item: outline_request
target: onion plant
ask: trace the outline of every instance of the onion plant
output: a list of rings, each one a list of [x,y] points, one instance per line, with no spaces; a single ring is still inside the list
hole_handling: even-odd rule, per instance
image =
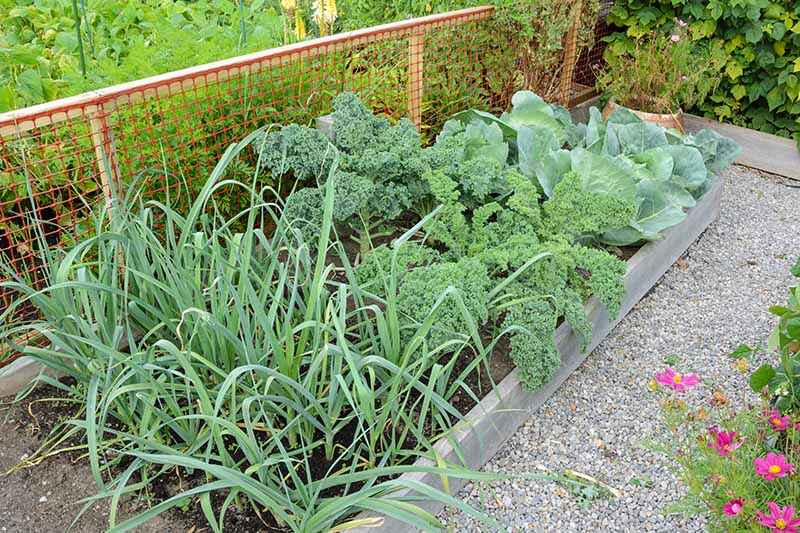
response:
[[[14,347],[73,380],[62,382],[43,376],[39,378],[81,401],[80,415],[68,421],[38,454],[43,456],[71,436],[81,437],[100,493],[94,498],[110,498],[110,531],[123,532],[195,497],[214,531],[221,532],[229,505],[250,506],[267,523],[295,532],[339,531],[380,521],[354,519],[360,511],[373,511],[404,520],[426,531],[439,531],[439,521],[407,500],[390,496],[398,489],[411,488],[424,498],[439,500],[497,526],[493,520],[448,495],[399,476],[405,472],[428,470],[446,476],[486,479],[499,476],[468,471],[434,457],[437,467],[412,466],[418,457],[433,456],[433,445],[466,421],[448,400],[460,389],[475,398],[464,377],[485,361],[494,343],[486,344],[456,291],[443,293],[423,323],[400,320],[396,302],[396,259],[387,298],[378,299],[359,287],[344,249],[332,232],[333,173],[325,191],[324,217],[312,243],[281,218],[279,205],[262,200],[275,192],[259,189],[259,169],[245,180],[231,172],[244,150],[263,137],[260,130],[227,150],[187,213],[179,213],[167,202],[145,201],[134,188],[94,216],[95,235],[68,249],[49,251],[43,243],[40,258],[49,278],[44,288],[8,270],[12,280],[0,285],[23,295],[0,319],[6,325],[16,308],[30,302],[40,311],[40,321],[1,327],[5,343],[31,331],[48,339],[46,344]],[[121,497],[143,493],[163,476],[174,475],[176,465],[187,474],[186,490],[122,521],[117,511]],[[458,306],[470,329],[446,347],[428,343],[439,305]],[[250,207],[232,219],[222,219],[215,208],[215,192],[245,187],[251,197]],[[420,229],[427,218],[396,241],[395,251]],[[455,359],[469,356],[473,363],[456,372]]]

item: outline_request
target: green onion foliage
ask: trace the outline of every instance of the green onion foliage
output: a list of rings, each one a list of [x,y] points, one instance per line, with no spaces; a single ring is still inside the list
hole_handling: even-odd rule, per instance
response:
[[[477,397],[465,382],[466,375],[484,363],[496,340],[485,345],[459,291],[451,287],[440,294],[426,313],[401,321],[398,300],[398,252],[434,213],[395,241],[384,291],[379,297],[363,290],[333,229],[335,159],[323,190],[322,219],[313,232],[299,229],[281,217],[279,205],[262,200],[275,192],[259,189],[259,167],[246,183],[230,171],[245,149],[265,138],[261,129],[227,150],[188,212],[178,213],[167,202],[145,201],[133,189],[94,218],[95,234],[71,248],[40,252],[48,280],[44,289],[10,271],[11,280],[0,285],[23,295],[0,317],[5,325],[17,307],[33,303],[42,318],[32,323],[3,326],[0,335],[6,343],[22,334],[37,332],[49,341],[45,346],[15,346],[19,350],[75,381],[63,383],[41,375],[40,379],[82,402],[80,413],[52,436],[38,454],[45,455],[73,436],[82,438],[100,494],[87,501],[110,497],[110,531],[127,531],[192,497],[197,499],[213,531],[222,531],[229,505],[251,506],[267,524],[297,532],[343,530],[365,522],[353,518],[361,511],[377,511],[430,531],[439,531],[439,521],[404,498],[380,498],[401,489],[413,489],[424,498],[440,500],[496,526],[495,522],[446,494],[397,476],[405,472],[432,471],[440,475],[478,479],[497,478],[436,461],[437,467],[412,466],[418,457],[433,456],[432,445],[465,421],[448,400],[458,392]],[[144,492],[163,476],[173,476],[176,465],[189,477],[186,490],[133,517],[119,517],[120,497]],[[222,219],[215,208],[215,192],[239,186],[250,193],[250,207],[232,219]],[[458,314],[462,335],[439,346],[431,342],[436,311],[446,303],[449,315]],[[471,357],[465,369],[455,370],[456,358]]]

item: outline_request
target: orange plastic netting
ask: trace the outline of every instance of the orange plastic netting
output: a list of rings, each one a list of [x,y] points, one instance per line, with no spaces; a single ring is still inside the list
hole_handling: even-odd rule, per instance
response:
[[[516,43],[513,35],[503,35],[492,22],[493,8],[487,6],[405,21],[316,39],[120,85],[0,115],[0,249],[5,265],[40,282],[42,276],[37,249],[72,242],[91,231],[86,221],[93,210],[102,209],[107,198],[138,180],[145,183],[145,196],[175,199],[190,196],[195,187],[201,185],[227,146],[256,128],[270,123],[309,122],[329,111],[331,97],[342,91],[355,91],[375,111],[393,117],[409,116],[419,126],[424,138],[430,139],[438,128],[453,112],[474,107],[497,112],[508,107],[512,93],[525,87],[535,66],[525,62],[525,43]],[[569,65],[568,93],[561,95],[562,104],[591,94],[595,69],[602,55],[602,42],[584,50],[567,48],[559,61]],[[0,294],[0,307],[5,307],[14,294]],[[599,37],[608,32],[601,20],[595,29]],[[161,172],[142,174],[143,170],[156,168]],[[43,239],[38,236],[36,226],[43,228]],[[26,319],[24,312],[13,319]],[[561,70],[549,78],[564,75]]]

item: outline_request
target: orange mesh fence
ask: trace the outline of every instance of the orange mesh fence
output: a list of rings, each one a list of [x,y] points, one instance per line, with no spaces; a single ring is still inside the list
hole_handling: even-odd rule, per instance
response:
[[[497,112],[509,107],[511,95],[533,76],[525,72],[524,43],[515,43],[513,35],[501,34],[492,22],[493,8],[489,5],[329,36],[141,80],[0,115],[0,251],[5,266],[41,282],[43,268],[36,260],[40,247],[68,243],[88,234],[91,211],[101,209],[113,191],[123,191],[133,183],[142,184],[145,198],[185,201],[201,186],[226,148],[259,126],[275,123],[312,123],[315,118],[330,111],[331,97],[343,91],[355,91],[375,112],[398,118],[406,115],[419,125],[424,138],[430,141],[440,125],[456,111],[477,107]],[[584,80],[584,70],[591,67],[590,54],[580,58],[569,82]],[[0,294],[0,309],[6,308],[15,294]],[[23,309],[14,320],[29,317]],[[39,239],[37,227],[44,228]]]

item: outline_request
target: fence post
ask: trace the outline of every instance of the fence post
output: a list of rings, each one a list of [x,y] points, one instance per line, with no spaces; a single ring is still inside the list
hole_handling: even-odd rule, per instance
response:
[[[113,193],[117,192],[113,189],[115,182],[113,175],[113,168],[112,151],[110,148],[110,140],[107,134],[108,128],[107,118],[108,114],[103,105],[104,104],[100,104],[97,111],[89,117],[91,132],[103,193],[106,203],[110,201]]]
[[[424,61],[425,33],[423,29],[419,28],[414,28],[410,34],[409,43],[409,68],[408,91],[408,114],[411,121],[420,128],[422,123],[422,106],[424,86]]]
[[[566,39],[563,67],[561,75],[560,86],[560,103],[565,107],[569,105],[570,95],[576,65],[578,58],[577,42],[580,29],[580,22],[583,5],[583,0],[577,0],[579,1],[575,4],[572,25],[567,34]]]

